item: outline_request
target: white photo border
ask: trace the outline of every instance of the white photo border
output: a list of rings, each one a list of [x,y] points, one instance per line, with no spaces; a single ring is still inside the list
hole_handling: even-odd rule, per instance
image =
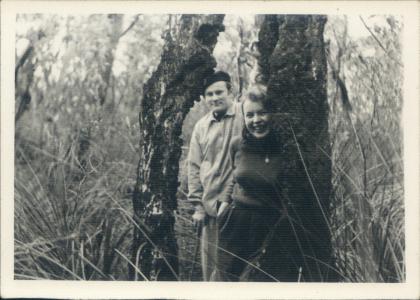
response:
[[[419,3],[415,1],[10,1],[6,0],[1,2],[1,293],[1,297],[32,297],[98,299],[137,299],[141,298],[196,299],[383,299],[420,299],[419,283],[420,279],[419,241],[420,237],[419,172]],[[406,252],[406,283],[239,283],[191,282],[157,282],[99,281],[89,282],[37,280],[14,280],[13,266],[14,248],[13,236],[14,182],[14,89],[15,33],[16,15],[24,13],[65,14],[122,13],[136,13],[196,13],[203,14],[212,13],[235,14],[319,14],[336,15],[343,14],[366,15],[379,14],[402,15],[404,20],[403,44],[404,80],[404,102],[402,119],[404,131],[404,165]]]

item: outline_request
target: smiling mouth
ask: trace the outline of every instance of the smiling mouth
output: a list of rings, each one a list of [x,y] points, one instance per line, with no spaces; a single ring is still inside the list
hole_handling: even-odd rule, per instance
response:
[[[260,126],[253,126],[254,131],[258,132],[262,132],[266,131],[267,127],[268,126],[262,125],[258,125]]]

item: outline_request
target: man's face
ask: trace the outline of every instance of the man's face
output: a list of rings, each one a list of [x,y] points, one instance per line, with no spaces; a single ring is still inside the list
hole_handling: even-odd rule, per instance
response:
[[[209,107],[213,113],[217,114],[221,114],[225,113],[230,106],[231,105],[230,92],[228,89],[225,81],[219,81],[214,83],[207,87],[204,93],[204,97]]]

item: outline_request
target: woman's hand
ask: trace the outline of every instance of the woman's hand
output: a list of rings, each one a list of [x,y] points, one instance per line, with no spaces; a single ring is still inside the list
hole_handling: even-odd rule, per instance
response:
[[[230,205],[229,204],[228,202],[222,202],[218,210],[217,217],[221,216],[223,213],[225,209],[228,209],[226,208]]]

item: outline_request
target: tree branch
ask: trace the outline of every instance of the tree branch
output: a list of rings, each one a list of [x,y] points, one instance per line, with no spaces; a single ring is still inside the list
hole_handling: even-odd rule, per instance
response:
[[[31,45],[29,45],[21,57],[16,65],[15,70],[15,85],[17,85],[18,79],[18,73],[19,69],[23,66],[26,61],[31,55],[34,49],[35,48]]]
[[[135,18],[129,26],[122,32],[118,38],[119,39],[125,35],[128,31],[132,29],[132,28],[136,23],[139,20],[140,14],[137,14]]]
[[[339,88],[341,93],[341,97],[345,110],[348,112],[352,111],[352,107],[349,98],[347,89],[345,84],[339,75],[339,71],[335,68],[333,63],[331,59],[329,51],[326,48],[326,53],[327,61],[331,68],[332,72],[332,76],[334,80],[335,80]]]
[[[364,21],[362,17],[360,15],[359,17],[365,27],[369,32],[378,44],[381,47],[388,57],[395,61],[401,68],[402,66],[402,64],[391,56],[385,48],[380,41],[367,25]]]

